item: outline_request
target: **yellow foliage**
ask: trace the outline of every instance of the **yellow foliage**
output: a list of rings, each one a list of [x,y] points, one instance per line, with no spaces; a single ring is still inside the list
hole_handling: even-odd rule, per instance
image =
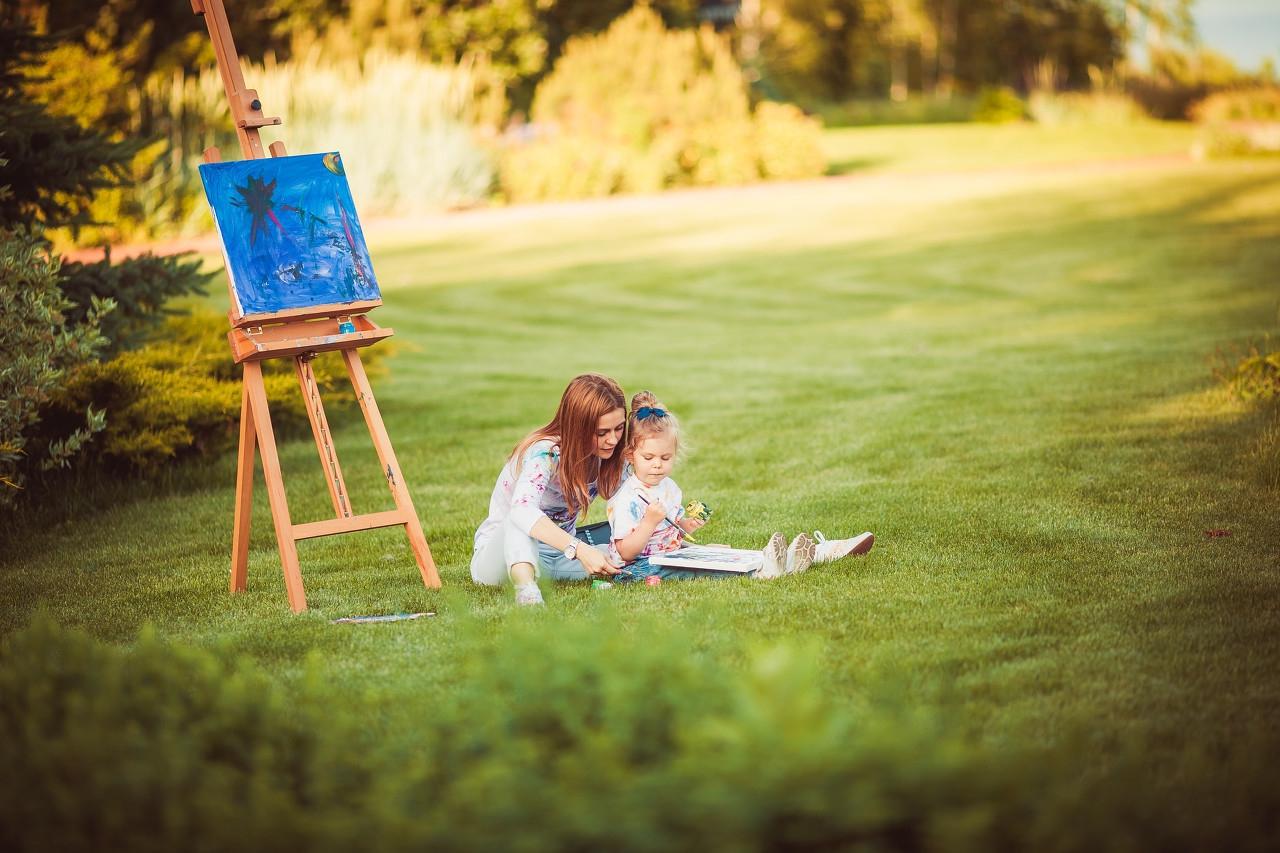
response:
[[[535,95],[528,140],[514,141],[504,152],[501,172],[503,189],[512,201],[608,195],[621,192],[651,192],[673,186],[703,186],[747,183],[765,177],[805,177],[823,174],[825,163],[818,142],[819,125],[792,107],[768,105],[753,115],[745,79],[725,40],[710,29],[668,31],[652,8],[638,6],[620,18],[602,35],[572,39],[550,75],[541,82]]]
[[[53,400],[51,415],[67,417],[91,407],[106,410],[106,428],[93,440],[93,452],[100,460],[143,470],[154,469],[177,457],[217,454],[235,446],[241,403],[241,368],[233,363],[226,341],[226,319],[213,312],[201,311],[169,321],[163,338],[137,350],[125,352],[108,361],[87,365],[76,371]],[[264,362],[264,380],[274,425],[278,435],[301,434],[307,427],[306,415],[290,358]],[[350,388],[340,358],[331,352],[311,362],[321,392]],[[375,374],[387,352],[382,346],[364,349],[361,356],[367,370]],[[340,393],[325,401],[330,404],[351,397]]]
[[[755,124],[760,170],[765,179],[799,179],[823,174],[826,169],[826,158],[821,146],[821,122],[806,115],[794,105],[772,102],[762,102],[755,110]]]

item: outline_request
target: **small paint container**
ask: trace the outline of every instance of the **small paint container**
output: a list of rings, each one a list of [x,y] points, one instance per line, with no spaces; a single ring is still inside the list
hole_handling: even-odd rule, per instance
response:
[[[654,575],[650,575],[645,578],[645,584],[648,586],[655,586],[660,585],[662,581],[661,577]]]
[[[356,333],[356,327],[351,320],[340,322],[338,329],[339,333],[344,334]]]
[[[597,590],[607,590],[613,588],[613,583],[599,579],[592,580],[591,588]]]

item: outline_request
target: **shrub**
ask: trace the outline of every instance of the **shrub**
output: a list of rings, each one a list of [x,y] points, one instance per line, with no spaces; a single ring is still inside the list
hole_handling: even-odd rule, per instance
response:
[[[1247,400],[1271,400],[1280,399],[1280,350],[1268,351],[1265,344],[1261,347],[1256,345],[1251,347],[1246,355],[1238,360],[1235,365],[1220,373],[1220,377],[1234,393]]]
[[[1048,126],[1080,125],[1099,126],[1117,126],[1137,123],[1149,119],[1141,106],[1131,97],[1122,93],[1101,91],[1091,92],[1058,92],[1039,90],[1029,96],[1027,106],[1028,115],[1037,123]]]
[[[163,338],[110,360],[81,366],[52,397],[45,413],[46,422],[55,429],[89,406],[111,413],[94,444],[95,458],[104,465],[127,468],[142,473],[155,473],[173,459],[222,453],[236,445],[241,404],[241,369],[232,361],[226,339],[226,319],[214,313],[204,311],[167,320]],[[280,438],[303,433],[309,425],[290,359],[264,361],[264,376],[274,428]],[[349,389],[345,368],[336,354],[323,354],[311,363],[321,392]],[[385,346],[363,349],[362,362],[376,374]],[[349,401],[350,395],[336,394],[325,403],[331,411],[333,402]]]
[[[1270,86],[1220,92],[1197,103],[1191,110],[1192,118],[1202,126],[1202,144],[1206,153],[1216,156],[1241,156],[1264,153],[1280,153],[1280,87]]]
[[[1192,756],[1177,778],[1152,778],[1132,751],[1121,753],[1104,772],[1087,772],[1088,743],[1029,749],[985,745],[942,716],[868,694],[843,704],[822,690],[816,649],[776,648],[751,651],[742,670],[728,667],[713,650],[694,651],[664,623],[633,619],[624,629],[607,614],[595,619],[506,619],[495,637],[492,623],[446,617],[454,640],[467,651],[465,675],[400,702],[398,719],[370,697],[344,696],[315,674],[288,692],[245,662],[161,642],[148,630],[130,651],[102,645],[39,617],[0,648],[0,843],[9,850],[203,850],[496,849],[518,838],[520,849],[721,850],[826,849],[1269,849],[1280,798],[1273,767],[1275,736],[1242,731],[1223,755]]]
[[[826,168],[826,159],[821,147],[821,122],[807,116],[794,105],[766,101],[759,104],[755,111],[756,137],[761,175],[767,179],[794,179],[811,177],[822,174]]]
[[[512,201],[604,195],[620,192],[652,192],[668,187],[743,183],[770,176],[817,176],[825,170],[818,142],[819,126],[796,110],[770,106],[753,116],[744,77],[725,42],[711,30],[668,31],[655,11],[638,5],[600,35],[571,40],[551,73],[537,86],[532,109],[532,141],[515,140],[504,152],[501,171],[503,190]],[[779,145],[796,145],[796,152],[780,152]],[[762,161],[762,145],[769,145],[768,164]]]
[[[327,820],[321,813],[309,824],[304,813],[312,792],[333,787],[334,780],[312,775],[341,772],[343,778],[367,781],[357,758],[344,758],[333,735],[348,718],[322,724],[314,702],[292,705],[254,668],[200,652],[167,645],[145,631],[135,650],[127,654],[59,628],[40,616],[29,628],[6,643],[0,661],[0,758],[9,770],[0,785],[8,802],[0,806],[0,845],[9,850],[201,850],[263,849],[275,839],[284,839],[279,849],[307,849],[307,842],[324,833]],[[358,731],[344,734],[356,743]]]
[[[499,77],[484,62],[472,61],[436,66],[411,56],[378,50],[332,62],[315,49],[288,62],[247,63],[244,76],[259,91],[266,112],[284,118],[282,129],[263,129],[264,143],[282,137],[291,153],[340,150],[347,165],[347,178],[363,215],[409,215],[474,204],[488,197],[493,180],[493,163],[484,143],[505,113],[505,97]],[[183,201],[169,210],[143,198],[146,229],[152,234],[211,230],[212,226],[197,170],[205,147],[219,146],[228,160],[240,154],[227,114],[226,99],[218,69],[208,67],[197,74],[179,74],[149,81],[142,95],[143,128],[168,140],[171,153],[157,163],[158,172],[142,190],[156,198],[177,197]]]
[[[9,15],[0,13],[0,157],[0,184],[10,189],[0,200],[0,228],[37,223],[50,227],[83,225],[89,220],[89,205],[96,191],[116,185],[123,178],[128,164],[141,146],[135,142],[113,143],[91,128],[82,127],[72,117],[56,114],[27,92],[27,71],[55,46],[51,39],[34,35],[29,27],[14,22]]]
[[[976,102],[972,96],[954,95],[947,97],[913,95],[902,101],[883,99],[855,99],[814,105],[814,111],[827,127],[951,123],[972,121]]]
[[[1184,120],[1190,118],[1192,105],[1216,92],[1263,84],[1262,75],[1251,75],[1236,68],[1229,58],[1205,48],[1192,52],[1155,48],[1150,53],[1151,72],[1144,74],[1133,74],[1125,82],[1126,88],[1151,116],[1166,120]]]
[[[1196,122],[1205,124],[1250,121],[1280,122],[1280,86],[1266,86],[1220,92],[1196,103],[1191,110],[1192,117]]]
[[[973,114],[973,121],[998,124],[1020,121],[1026,117],[1027,113],[1026,105],[1013,89],[1006,86],[1000,87],[985,87],[978,92]]]
[[[94,299],[90,309],[79,322],[68,322],[63,316],[70,306],[59,290],[57,278],[58,264],[48,256],[44,242],[29,232],[0,230],[0,355],[0,506],[11,503],[32,465],[44,469],[66,465],[92,434],[104,428],[102,412],[87,404],[67,413],[65,430],[36,437],[41,407],[62,391],[69,372],[94,361],[107,342],[99,332],[100,319],[114,307],[110,299]]]
[[[201,261],[189,255],[158,256],[146,253],[123,264],[112,264],[109,251],[102,261],[89,263],[73,262],[63,263],[61,271],[61,290],[71,303],[67,315],[70,322],[77,322],[88,315],[96,301],[113,297],[117,308],[102,319],[101,330],[110,343],[104,353],[109,355],[140,344],[164,318],[177,313],[166,304],[174,298],[201,294],[213,273],[200,273]]]

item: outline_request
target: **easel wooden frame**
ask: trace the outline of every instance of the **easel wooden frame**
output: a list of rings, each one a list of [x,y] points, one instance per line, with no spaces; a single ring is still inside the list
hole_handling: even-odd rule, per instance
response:
[[[318,306],[272,313],[237,316],[233,306],[228,337],[235,361],[244,367],[230,589],[233,594],[246,590],[254,466],[259,449],[289,603],[295,613],[307,608],[297,551],[298,540],[399,525],[404,526],[425,587],[438,589],[442,584],[359,355],[359,349],[392,335],[393,330],[378,328],[364,313],[381,304],[381,299],[340,305]],[[271,358],[292,358],[337,518],[295,525],[291,520],[263,382],[261,362]],[[311,364],[317,352],[340,351],[396,506],[392,511],[355,515],[351,506]],[[244,158],[265,159],[259,128],[281,124],[280,118],[263,116],[257,92],[246,87],[222,0],[190,0],[195,14],[205,17]],[[285,145],[277,140],[268,147],[270,157],[286,156]],[[222,160],[217,148],[204,151],[206,163]],[[232,291],[231,305],[238,304]]]

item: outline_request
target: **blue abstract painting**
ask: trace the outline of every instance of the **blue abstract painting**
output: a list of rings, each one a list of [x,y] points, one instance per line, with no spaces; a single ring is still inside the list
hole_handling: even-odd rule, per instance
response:
[[[379,290],[339,153],[326,153],[200,165],[200,172],[224,250],[239,316],[380,299]]]

